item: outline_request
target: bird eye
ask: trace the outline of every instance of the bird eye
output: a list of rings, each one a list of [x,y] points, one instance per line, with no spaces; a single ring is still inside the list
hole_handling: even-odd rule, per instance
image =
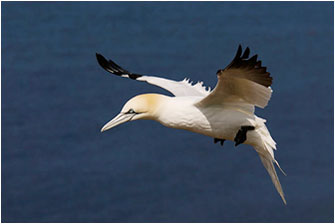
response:
[[[129,111],[125,113],[128,114],[135,114],[136,113],[133,109],[129,109]]]

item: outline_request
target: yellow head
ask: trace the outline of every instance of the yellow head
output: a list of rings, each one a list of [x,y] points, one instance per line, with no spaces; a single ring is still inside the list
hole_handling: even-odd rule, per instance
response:
[[[161,103],[167,96],[162,95],[158,94],[141,94],[143,95],[138,95],[130,99],[123,107],[120,113],[114,118],[106,124],[104,126],[101,130],[101,132],[105,131],[123,123],[134,120],[143,119],[148,119],[155,120],[157,117],[157,112]]]

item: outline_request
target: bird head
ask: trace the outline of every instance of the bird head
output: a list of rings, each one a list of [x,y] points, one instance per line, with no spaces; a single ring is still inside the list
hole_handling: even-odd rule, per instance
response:
[[[104,125],[100,132],[102,132],[117,126],[123,123],[130,121],[138,120],[140,119],[155,120],[157,116],[157,111],[161,102],[165,96],[157,94],[141,94],[143,95],[138,95],[132,98],[126,102],[122,109],[120,113],[110,121]]]

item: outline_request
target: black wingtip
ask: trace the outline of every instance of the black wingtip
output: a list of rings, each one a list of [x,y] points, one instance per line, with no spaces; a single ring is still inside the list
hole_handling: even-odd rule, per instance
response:
[[[246,69],[251,70],[254,72],[253,81],[266,87],[272,86],[271,85],[273,80],[269,72],[266,71],[267,67],[262,67],[262,65],[261,61],[257,61],[258,56],[257,54],[253,56],[248,59],[250,52],[250,50],[248,46],[244,51],[243,56],[242,53],[242,49],[241,44],[239,44],[237,52],[234,58],[231,62],[223,71],[225,71],[232,68],[241,69]],[[217,74],[222,71],[223,70],[219,70]]]
[[[102,68],[111,73],[116,75],[121,76],[127,77],[134,80],[135,80],[143,75],[138,74],[134,74],[124,69],[117,64],[111,60],[107,61],[107,60],[105,57],[98,53],[96,53],[96,57],[99,64]]]
[[[101,67],[110,72],[108,69],[108,63],[109,65],[108,61],[101,55],[102,54],[96,53],[96,57],[98,62]]]
[[[106,60],[101,54],[97,53],[96,52],[96,57],[98,61],[98,62],[102,60],[105,60],[106,62]]]
[[[241,56],[242,52],[242,47],[240,43],[237,51],[237,52],[235,56],[235,58],[239,58]]]
[[[248,59],[247,61],[254,66],[256,66],[253,64],[256,64],[258,55],[256,53],[255,55]]]
[[[122,68],[112,61],[110,60],[108,61],[105,57],[98,53],[96,53],[96,57],[99,64],[102,68],[111,73],[116,75],[120,76],[124,74],[128,74],[129,72]]]
[[[242,59],[247,59],[249,56],[250,51],[249,47],[247,47],[244,52],[241,58]]]

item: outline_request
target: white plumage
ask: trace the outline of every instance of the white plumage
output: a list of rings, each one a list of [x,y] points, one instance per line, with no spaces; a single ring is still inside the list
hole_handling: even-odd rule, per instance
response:
[[[187,79],[180,81],[175,81],[163,78],[132,73],[122,68],[111,60],[107,61],[103,56],[97,53],[97,58],[100,65],[106,70],[116,75],[123,77],[146,82],[150,84],[158,86],[172,93],[174,97],[167,96],[159,94],[143,94],[134,97],[127,102],[122,109],[119,115],[105,125],[101,131],[105,131],[122,123],[140,119],[148,119],[157,121],[168,127],[188,130],[214,138],[215,142],[227,140],[235,141],[235,146],[242,143],[252,145],[259,155],[273,182],[284,203],[286,204],[284,194],[275,170],[274,163],[280,168],[278,163],[275,159],[273,150],[276,149],[276,143],[272,138],[265,124],[266,120],[258,117],[254,114],[254,106],[263,108],[267,105],[272,93],[271,85],[272,81],[271,73],[266,72],[266,67],[261,67],[261,61],[257,61],[257,55],[249,58],[249,48],[246,48],[242,56],[242,49],[240,45],[233,61],[225,68],[217,71],[218,81],[216,86],[212,91],[208,88],[204,87],[202,82],[193,84]]]

